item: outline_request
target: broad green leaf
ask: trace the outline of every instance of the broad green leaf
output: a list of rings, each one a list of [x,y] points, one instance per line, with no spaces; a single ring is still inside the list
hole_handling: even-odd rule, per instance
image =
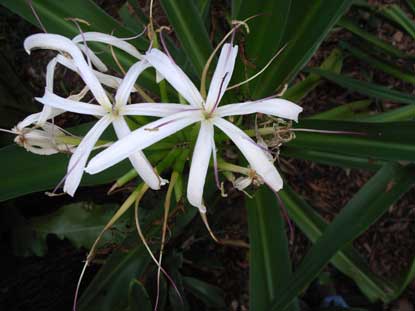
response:
[[[46,239],[49,234],[55,235],[60,239],[67,239],[77,248],[84,248],[89,249],[93,244],[102,229],[109,220],[114,212],[117,210],[118,206],[113,204],[97,205],[85,202],[80,203],[76,203],[64,206],[60,208],[54,213],[39,217],[34,218],[30,220],[30,225],[35,235],[46,244]],[[120,219],[114,226],[113,232],[107,232],[103,237],[101,244],[112,242],[117,243],[124,239],[129,227],[129,221],[126,219]]]
[[[250,246],[250,310],[269,310],[273,300],[278,299],[279,295],[289,280],[291,275],[291,264],[288,251],[288,243],[285,231],[284,221],[274,193],[266,187],[261,187],[255,194],[254,199],[246,199],[246,205],[248,217],[248,222]],[[290,306],[290,310],[298,310],[298,304],[295,302]]]
[[[329,224],[323,234],[314,244],[293,275],[291,280],[284,288],[282,293],[274,303],[271,310],[276,311],[284,310],[293,299],[304,290],[313,279],[317,277],[319,273],[333,257],[336,253],[344,248],[362,233],[381,216],[388,210],[391,205],[395,202],[412,187],[415,182],[415,166],[402,167],[396,164],[386,164],[378,173],[372,177],[360,191],[355,195],[336,217],[333,222]]]
[[[304,150],[309,149],[354,156],[360,158],[366,158],[368,162],[374,159],[399,161],[404,160],[411,161],[415,161],[415,123],[413,122],[393,122],[381,123],[347,122],[323,120],[303,120],[299,123],[298,128],[303,128],[307,132],[296,132],[296,138],[285,145],[287,146],[294,147]],[[314,130],[319,131],[339,131],[345,133],[330,134],[313,132]],[[352,136],[347,132],[358,133]]]
[[[415,104],[415,96],[391,89],[387,87],[364,81],[358,80],[338,74],[314,68],[309,70],[343,87],[348,89],[368,96],[385,100],[389,100],[398,103]]]
[[[387,303],[390,299],[391,293],[396,290],[394,285],[375,275],[365,261],[351,245],[348,245],[342,249],[331,259],[331,263],[342,272],[354,280],[356,284],[371,302],[381,299]],[[290,217],[307,237],[314,243],[319,239],[326,229],[328,225],[325,219],[321,216],[298,195],[287,185],[284,185],[284,189],[280,191],[280,195],[285,204]]]
[[[194,1],[182,0],[171,1],[169,0],[162,0],[160,1],[167,16],[176,34],[182,45],[183,49],[190,60],[198,76],[200,76],[212,49],[210,44],[208,35],[204,23],[200,14]]]
[[[253,98],[260,98],[271,94],[285,83],[290,82],[309,60],[337,21],[348,9],[351,3],[347,0],[314,1],[304,0],[297,0],[292,2],[286,27],[281,46],[286,44],[286,48],[273,64],[260,77],[258,83],[259,87],[255,89]],[[271,41],[274,40],[271,36],[266,38]],[[278,29],[272,28],[277,33]],[[238,16],[241,16],[239,11]]]
[[[303,98],[310,92],[316,88],[322,81],[320,76],[316,74],[310,73],[305,79],[301,81],[286,90],[282,97],[286,99],[294,102],[298,102]],[[340,73],[342,68],[343,62],[343,56],[341,50],[335,48],[330,54],[324,61],[321,65],[319,69],[330,71],[332,71],[336,73]]]
[[[136,279],[133,279],[130,284],[129,288],[129,292],[128,299],[129,301],[127,309],[124,311],[151,311],[153,310],[149,295],[148,294],[144,286],[141,282]]]
[[[346,29],[351,32],[355,35],[366,41],[375,47],[392,56],[400,58],[412,58],[415,56],[409,55],[395,47],[386,41],[380,39],[376,36],[364,30],[352,20],[348,18],[344,17],[339,20],[338,25]]]
[[[361,112],[365,110],[369,107],[372,102],[371,100],[361,100],[342,105],[320,113],[315,114],[308,118],[308,119],[331,120],[348,120],[352,119]]]
[[[219,288],[193,277],[183,277],[183,284],[188,291],[193,295],[200,300],[205,304],[207,308],[211,308],[215,310],[227,310],[226,304],[224,300],[224,292]]]
[[[375,68],[380,70],[393,76],[403,81],[415,84],[415,72],[408,71],[382,59],[375,55],[372,55],[358,48],[342,42],[341,46],[346,49],[355,57],[369,64]]]
[[[65,175],[69,156],[62,154],[43,156],[33,154],[16,145],[11,145],[0,149],[0,159],[4,166],[0,174],[0,202],[30,193],[49,190],[53,189]],[[130,170],[131,166],[128,161],[124,161],[119,164],[99,174],[95,175],[84,174],[81,185],[86,186],[105,184],[113,181]],[[160,152],[154,152],[156,158],[150,159],[153,157],[149,154],[150,162],[160,158]]]

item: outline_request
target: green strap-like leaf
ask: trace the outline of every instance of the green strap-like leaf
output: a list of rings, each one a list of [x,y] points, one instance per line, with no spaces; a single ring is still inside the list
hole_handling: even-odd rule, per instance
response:
[[[371,301],[375,301],[380,299],[386,303],[390,300],[391,294],[396,290],[394,285],[382,279],[374,274],[368,265],[350,244],[337,253],[331,260],[331,263],[342,272],[354,280],[356,284]],[[322,217],[286,184],[283,190],[279,193],[284,202],[290,217],[307,237],[314,243],[319,239],[328,226],[326,220]]]
[[[174,29],[176,35],[180,41],[185,52],[191,62],[198,77],[200,77],[207,60],[209,57],[212,49],[206,29],[202,18],[194,2],[190,0],[177,0],[173,1],[167,0],[160,0],[164,10],[170,22]]]
[[[322,236],[318,239],[295,272],[290,282],[286,285],[278,299],[275,301],[271,310],[276,311],[282,311],[311,282],[333,257],[337,252],[345,247],[362,233],[381,216],[387,211],[389,207],[411,188],[415,181],[415,166],[402,167],[396,164],[387,164],[374,176],[365,185],[342,210],[330,225],[328,225]]]
[[[292,2],[288,20],[283,40],[282,45],[286,44],[286,47],[281,55],[277,59],[272,66],[269,67],[259,79],[258,85],[260,86],[255,89],[254,98],[260,98],[271,94],[285,83],[289,82],[303,67],[308,62],[335,23],[348,9],[351,3],[349,0],[314,1],[304,0],[297,0]],[[274,39],[270,36],[269,41]]]
[[[250,243],[250,310],[269,310],[272,301],[277,298],[289,279],[291,274],[291,264],[288,251],[288,244],[284,226],[284,221],[281,215],[281,211],[277,205],[275,194],[266,187],[263,187],[257,191],[253,199],[247,199],[246,203],[248,215],[248,220]],[[293,303],[290,310],[298,310],[297,305]]]
[[[388,88],[383,86],[376,85],[376,84],[347,77],[343,75],[337,74],[319,69],[315,68],[309,70],[312,72],[318,74],[327,79],[343,87],[348,89],[368,96],[385,100],[389,100],[398,103],[415,104],[415,96],[394,90]]]

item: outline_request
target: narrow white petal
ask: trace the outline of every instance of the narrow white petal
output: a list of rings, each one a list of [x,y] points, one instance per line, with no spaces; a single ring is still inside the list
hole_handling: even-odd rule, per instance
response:
[[[108,71],[108,68],[94,52],[88,47],[83,44],[78,43],[77,45],[81,51],[85,54],[86,57],[90,57],[89,58],[91,62],[94,66],[97,69],[101,72],[105,72]]]
[[[142,103],[138,104],[131,104],[126,106],[122,108],[121,113],[124,115],[140,115],[144,116],[165,117],[179,112],[188,111],[192,108],[187,105],[167,103]]]
[[[184,72],[164,53],[157,49],[153,49],[147,53],[145,57],[150,64],[183,96],[190,104],[196,107],[201,108],[203,104],[203,99],[198,90]]]
[[[83,114],[99,116],[103,116],[108,113],[103,107],[99,105],[95,105],[83,102],[74,101],[69,99],[63,98],[52,93],[46,90],[44,96],[40,98],[34,98],[39,102],[43,104],[51,107],[60,109],[76,113]]]
[[[76,66],[81,77],[94,95],[97,101],[109,110],[111,108],[111,104],[102,86],[93,72],[86,62],[82,53],[75,43],[63,36],[54,34],[49,34],[39,33],[41,34],[30,35],[24,42],[24,48],[29,53],[33,48],[51,49],[67,53],[72,57],[73,61]]]
[[[97,122],[90,130],[84,138],[76,149],[69,162],[67,173],[63,190],[70,195],[73,196],[80,183],[84,170],[86,163],[91,152],[99,138],[111,122],[110,118],[106,116],[97,121]]]
[[[156,173],[154,169],[142,151],[141,150],[129,156],[130,161],[133,166],[143,181],[151,188],[155,190],[160,189],[160,185],[161,179]],[[131,131],[127,124],[125,120],[121,117],[113,120],[114,129],[118,138],[121,139],[125,137],[131,133]]]
[[[118,88],[122,81],[120,78],[107,74],[94,70],[93,71],[93,72],[96,76],[98,79],[100,83],[111,88],[116,89]],[[72,60],[69,59],[59,54],[56,58],[60,64],[73,71],[79,73],[79,72]],[[134,87],[133,91],[136,92],[136,90]]]
[[[242,153],[250,164],[251,168],[255,170],[258,175],[262,177],[267,184],[275,191],[279,191],[283,185],[282,179],[272,162],[271,163],[263,150],[248,136],[236,126],[222,118],[216,118],[214,124],[219,128],[232,140]]]
[[[211,154],[212,154],[212,144],[214,131],[212,123],[205,121],[201,122],[201,126],[193,153],[188,180],[187,193],[187,197],[190,204],[198,208],[201,212],[206,213],[206,208],[203,203],[203,191],[204,187]]]
[[[202,116],[199,111],[188,111],[175,114],[150,123],[134,131],[124,138],[115,143],[107,149],[97,155],[90,161],[86,171],[91,174],[95,174],[123,160],[132,154],[149,146],[163,139],[196,122],[201,120]]]
[[[233,104],[223,106],[218,108],[217,112],[219,116],[223,117],[235,115],[242,115],[256,113],[261,113],[275,116],[292,120],[297,121],[299,115],[303,109],[299,106],[287,100],[281,99],[267,99],[257,101]]]
[[[98,42],[111,45],[116,47],[133,56],[139,59],[143,58],[142,54],[132,45],[126,41],[114,36],[102,33],[96,32],[85,32],[77,36],[72,40],[77,43],[85,41],[89,41]]]
[[[206,110],[210,110],[214,107],[216,103],[220,101],[231,79],[235,64],[236,59],[238,52],[238,46],[233,46],[228,43],[223,45],[219,59],[213,76],[210,83],[209,90],[206,102]]]
[[[41,116],[41,112],[39,113],[32,114],[26,117],[25,119],[18,123],[16,127],[21,130],[22,129],[27,127],[35,123],[37,123]],[[63,113],[63,111],[59,109],[53,109],[50,114],[48,119],[53,118],[62,113]]]
[[[46,89],[49,91],[53,93],[54,87],[54,77],[55,73],[56,65],[58,62],[56,57],[55,57],[48,63],[46,73]],[[52,114],[54,114],[54,108],[53,108],[49,106],[44,106],[41,112],[39,119],[37,120],[37,124],[39,125],[43,124],[49,119]],[[63,112],[60,110],[56,112]]]
[[[127,103],[135,83],[139,76],[146,68],[150,67],[150,64],[146,61],[140,61],[131,66],[124,78],[116,93],[115,98],[115,106],[118,107],[127,105]]]

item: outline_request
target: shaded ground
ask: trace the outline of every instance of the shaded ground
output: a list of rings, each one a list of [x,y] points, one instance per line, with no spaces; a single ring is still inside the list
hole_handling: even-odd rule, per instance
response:
[[[6,306],[6,310],[69,310],[71,305],[73,289],[86,252],[74,250],[68,243],[52,240],[50,254],[41,258],[19,258],[6,256],[9,252],[7,241],[2,241],[2,255],[5,262],[2,266],[2,275],[3,279],[0,283],[0,306]],[[395,205],[363,235],[353,243],[377,274],[386,277],[394,277],[404,270],[415,255],[415,237],[414,233],[415,191],[411,191]],[[287,175],[290,185],[299,193],[327,220],[332,220],[348,201],[364,184],[371,177],[370,173],[354,170],[346,170],[304,161],[285,159],[296,169]],[[201,233],[197,241],[187,253],[189,257],[201,252],[217,263],[217,268],[209,270],[186,263],[184,269],[187,274],[194,274],[209,282],[219,285],[227,294],[226,299],[231,310],[248,310],[248,280],[249,270],[248,253],[247,249],[220,246],[212,242],[208,235]],[[39,52],[36,63],[26,55],[21,46],[22,38],[38,30],[22,22],[17,16],[3,16],[1,24],[3,34],[2,49],[13,63],[18,75],[35,96],[42,94],[44,85],[44,69],[53,52]],[[248,241],[246,216],[241,193],[232,190],[228,199],[223,201],[221,208],[215,216],[212,224],[217,234],[224,238],[237,239]],[[326,81],[300,103],[304,108],[306,115],[326,110],[339,104],[359,99],[359,95],[351,93]],[[375,81],[414,94],[413,86],[401,82],[352,59],[347,57],[344,66],[347,72],[358,78],[362,78],[361,74],[362,70]],[[351,303],[362,306],[367,304],[352,282],[329,266],[327,270],[334,280],[336,289]],[[415,54],[415,42],[386,23],[376,26],[379,35],[388,40],[392,39],[399,48]],[[344,31],[333,31],[332,35],[326,40],[315,57],[311,60],[310,65],[319,64],[341,40],[350,39],[350,34]],[[297,228],[294,243],[289,247],[294,264],[297,265],[311,245]],[[415,304],[415,283],[412,283],[395,306],[372,306],[373,310],[400,308],[396,310],[413,310],[402,306]],[[34,195],[19,199],[16,204],[30,202],[32,206],[44,206],[45,198]],[[118,5],[116,1],[107,0],[99,1],[110,13],[117,12]],[[83,120],[68,114],[61,122],[68,124],[76,124]],[[76,86],[77,78],[60,72],[65,78],[65,83]],[[63,199],[59,198],[52,202],[48,209],[63,203]],[[311,303],[315,300],[309,292],[304,299]],[[68,92],[63,85],[57,85],[58,92]],[[82,191],[78,200],[88,197],[89,193]],[[400,3],[392,0],[375,3]],[[203,226],[199,221],[195,221],[192,226]],[[31,216],[32,211],[26,208],[27,216]],[[34,212],[41,214],[45,212],[41,209]],[[373,109],[380,109],[375,103]],[[163,25],[163,16],[159,21]]]

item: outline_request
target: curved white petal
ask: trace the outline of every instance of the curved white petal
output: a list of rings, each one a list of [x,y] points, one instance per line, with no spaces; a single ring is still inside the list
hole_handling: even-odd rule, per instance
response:
[[[216,103],[219,103],[231,79],[235,64],[236,59],[238,52],[238,46],[233,46],[228,43],[223,45],[219,59],[213,76],[210,83],[209,90],[206,102],[205,109],[209,111],[213,109]]]
[[[212,123],[207,121],[202,121],[200,129],[192,157],[188,181],[187,192],[187,197],[190,204],[198,208],[202,213],[206,213],[206,208],[203,203],[203,192],[208,168],[213,146],[212,146],[214,131]]]
[[[143,181],[151,188],[155,190],[161,189],[160,188],[161,179],[156,173],[151,164],[141,150],[134,153],[129,156],[129,158],[131,163]],[[113,120],[114,129],[118,138],[121,139],[132,133],[126,121],[121,117]]]
[[[111,88],[116,89],[118,88],[122,81],[120,78],[107,74],[94,70],[92,70],[98,79],[100,83]],[[56,56],[58,63],[75,72],[79,73],[77,68],[73,62],[73,61],[61,55]],[[133,91],[135,92],[137,91],[134,87]]]
[[[159,84],[162,80],[163,82],[164,78],[156,69],[156,83]]]
[[[303,109],[299,106],[287,100],[283,99],[267,99],[257,101],[233,104],[222,106],[217,109],[217,114],[222,117],[230,116],[235,115],[242,115],[256,113],[261,113],[275,116],[292,120],[297,121],[299,115]]]
[[[87,172],[91,174],[95,174],[102,171],[111,166],[123,160],[132,154],[149,146],[163,139],[196,122],[201,120],[202,117],[199,111],[188,111],[175,114],[150,123],[134,131],[124,138],[118,141],[111,146],[94,157],[89,163],[86,169]]]
[[[135,83],[139,76],[146,68],[150,67],[150,64],[146,61],[140,61],[131,66],[122,81],[116,93],[115,98],[115,107],[119,107],[127,105],[127,103]]]
[[[184,72],[164,53],[157,49],[153,49],[147,53],[145,57],[150,64],[177,90],[191,105],[196,107],[201,108],[203,104],[203,99],[198,90]]]
[[[258,175],[262,177],[267,184],[275,191],[279,191],[283,185],[282,179],[272,162],[271,163],[263,150],[248,136],[236,126],[222,118],[216,118],[214,121],[215,126],[221,129],[235,144],[248,161],[252,169],[254,169]]]
[[[33,124],[37,122],[41,116],[41,112],[33,114],[32,114],[28,116],[17,124],[16,127],[20,130]],[[63,111],[59,109],[54,109],[49,116],[49,119],[54,117],[62,113],[63,113]],[[44,124],[41,125],[44,126]]]
[[[34,98],[39,102],[45,105],[55,108],[61,109],[63,110],[81,114],[103,116],[107,114],[106,110],[102,106],[90,104],[88,103],[75,101],[58,96],[46,90],[44,96],[40,98]]]
[[[110,117],[106,116],[97,121],[97,122],[90,130],[87,134],[82,140],[71,157],[68,166],[67,174],[63,190],[70,195],[73,196],[80,183],[84,170],[87,161],[90,154],[99,138],[111,122]]]
[[[189,105],[176,104],[168,103],[142,103],[138,104],[133,104],[127,105],[121,109],[121,115],[140,115],[145,116],[164,117],[180,112],[189,111],[189,108],[192,109]]]
[[[87,58],[89,57],[89,58],[91,62],[94,66],[97,69],[101,72],[105,72],[108,71],[108,68],[94,52],[88,47],[83,44],[78,43],[77,45],[80,50],[84,53]]]
[[[54,87],[54,77],[56,65],[58,63],[57,58],[58,57],[55,57],[48,63],[46,73],[46,89],[51,92],[53,93]],[[40,125],[44,124],[50,117],[54,112],[53,110],[56,109],[49,106],[44,106],[42,110],[38,120],[37,119],[37,124]],[[57,113],[61,112],[63,111],[59,110],[55,112]]]
[[[111,109],[111,104],[102,86],[93,72],[86,62],[82,53],[75,43],[63,36],[54,34],[49,34],[39,33],[41,34],[30,35],[24,42],[24,48],[30,55],[30,50],[34,49],[34,48],[51,49],[64,52],[71,56],[75,64],[82,79],[89,88],[98,102],[99,103],[108,109]]]
[[[84,41],[102,42],[100,43],[108,44],[114,46],[135,57],[138,59],[142,59],[143,55],[132,45],[126,41],[114,36],[98,32],[85,32],[76,36],[73,40],[74,42],[79,43]]]

